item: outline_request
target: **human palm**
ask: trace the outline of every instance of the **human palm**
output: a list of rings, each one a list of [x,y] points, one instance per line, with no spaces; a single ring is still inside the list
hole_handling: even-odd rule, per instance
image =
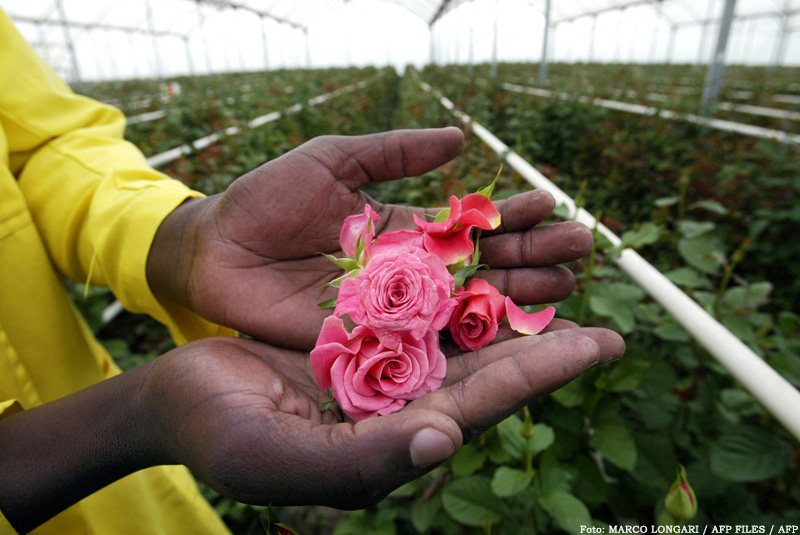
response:
[[[341,274],[341,270],[318,253],[341,255],[338,239],[344,218],[363,212],[365,203],[370,203],[382,219],[376,223],[377,233],[414,227],[413,215],[423,215],[423,208],[382,205],[357,189],[365,184],[423,174],[454,158],[462,146],[463,136],[457,128],[439,130],[401,131],[358,137],[329,136],[317,138],[239,178],[224,193],[207,199],[191,201],[176,211],[166,222],[181,221],[182,236],[171,245],[161,246],[157,236],[150,259],[165,251],[180,258],[163,257],[159,264],[178,269],[167,274],[167,284],[148,263],[148,275],[155,289],[209,319],[282,347],[311,349],[327,312],[316,304],[336,296],[333,288],[320,288]],[[543,192],[532,192],[497,203],[503,219],[501,228],[482,237],[482,261],[494,269],[480,274],[521,304],[559,301],[571,293],[574,283],[571,272],[556,265],[585,255],[591,243],[591,233],[582,225],[570,223],[534,228],[553,208],[552,197]]]
[[[160,462],[184,464],[219,492],[240,501],[257,504],[322,504],[350,510],[373,504],[399,486],[426,473],[457,450],[463,442],[499,422],[536,397],[559,387],[592,365],[619,357],[625,349],[621,339],[613,332],[600,329],[578,329],[568,322],[556,322],[545,335],[513,338],[490,346],[481,351],[450,357],[443,387],[414,401],[397,413],[353,423],[335,409],[323,410],[319,404],[330,399],[330,394],[319,390],[314,381],[307,353],[273,347],[253,340],[229,338],[206,339],[181,346],[149,364],[139,391],[154,436],[159,437]],[[416,440],[424,429],[435,431],[423,440]]]

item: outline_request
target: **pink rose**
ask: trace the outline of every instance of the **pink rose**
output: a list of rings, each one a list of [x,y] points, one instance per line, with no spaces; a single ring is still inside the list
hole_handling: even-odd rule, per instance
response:
[[[325,320],[315,348],[310,355],[312,368],[316,381],[321,389],[331,388],[334,396],[345,413],[355,421],[395,412],[403,407],[407,402],[440,388],[446,372],[446,359],[439,347],[437,331],[429,331],[420,338],[415,338],[403,332],[396,337],[383,338],[366,327],[358,326],[348,334],[340,317],[330,316]]]
[[[442,222],[428,222],[423,220],[415,215],[414,220],[419,230],[423,232],[423,243],[426,250],[440,257],[448,265],[462,261],[474,252],[474,245],[470,235],[473,227],[489,230],[497,228],[500,223],[500,215],[493,203],[485,196],[478,194],[470,194],[460,200],[452,195],[449,201],[450,205],[448,219]]]
[[[488,345],[494,340],[498,330],[498,325],[506,313],[504,296],[494,287],[482,279],[471,279],[466,288],[456,294],[458,304],[451,317],[449,324],[452,338],[461,349],[467,351],[475,351]]]
[[[414,338],[418,339],[431,330],[440,330],[448,323],[450,315],[457,302],[450,298],[454,288],[454,279],[443,262],[436,256],[418,248],[410,251],[388,252],[374,255],[369,263],[357,277],[342,280],[334,313],[337,317],[346,314],[358,325],[367,325],[376,333],[388,335],[392,333],[408,332]]]

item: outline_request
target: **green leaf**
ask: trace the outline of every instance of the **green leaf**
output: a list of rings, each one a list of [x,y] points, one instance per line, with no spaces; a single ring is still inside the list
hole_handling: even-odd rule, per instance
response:
[[[786,471],[789,465],[791,448],[787,442],[766,430],[753,426],[738,426],[728,433],[721,436],[711,445],[710,456],[710,465],[712,472],[722,479],[739,482],[760,481],[778,477]]]
[[[592,521],[590,513],[586,505],[573,495],[562,491],[557,491],[538,498],[539,505],[555,520],[559,527],[568,533],[580,533],[582,525],[583,527],[591,525]]]
[[[358,265],[355,259],[350,257],[337,258],[331,255],[324,253],[318,253],[323,256],[339,267],[346,271],[350,271],[358,268]]]
[[[516,494],[528,487],[532,480],[534,475],[533,471],[528,472],[501,465],[495,472],[491,484],[492,492],[497,496],[505,498]]]
[[[570,208],[564,203],[560,204],[553,210],[552,215],[553,215],[562,219],[570,219],[571,215]]]
[[[682,257],[688,264],[704,273],[711,274],[716,274],[725,261],[725,257],[717,240],[709,237],[703,237],[692,239],[685,238],[678,241],[678,250]]]
[[[450,208],[445,208],[436,214],[436,215],[433,222],[436,223],[440,223],[446,221],[449,217],[451,212]]]
[[[442,507],[442,499],[440,494],[437,494],[424,502],[420,503],[417,499],[411,507],[411,521],[419,533],[427,533]]]
[[[619,424],[601,424],[595,428],[594,433],[591,438],[591,444],[611,463],[624,470],[629,471],[633,469],[636,463],[637,457],[637,452],[635,443],[630,433],[627,428]]]
[[[501,162],[500,167],[491,184],[479,189],[476,193],[484,196],[491,199],[496,183],[503,169],[503,165]]]
[[[337,302],[337,298],[333,298],[319,303],[316,305],[321,308],[327,309],[331,309],[335,308]]]
[[[766,281],[734,287],[726,291],[721,301],[722,306],[729,309],[739,311],[752,311],[765,304],[768,303],[773,287],[771,283]]]
[[[486,458],[486,454],[483,450],[478,448],[474,444],[470,443],[463,446],[456,454],[452,460],[451,468],[456,476],[467,476],[472,474],[477,470],[481,468],[485,462]]]
[[[676,324],[672,323],[663,323],[654,329],[654,333],[663,340],[677,342],[688,342],[691,338],[687,332],[683,328]]]
[[[534,455],[549,448],[555,442],[555,434],[553,429],[549,426],[543,423],[538,423],[534,425],[534,434],[530,441],[531,455]]]
[[[516,415],[512,415],[497,425],[497,431],[502,443],[503,449],[516,459],[522,459],[525,446],[525,440],[521,434],[522,422]]]
[[[665,275],[670,281],[679,286],[687,288],[710,288],[710,282],[707,277],[695,270],[687,267],[682,267],[665,273]]]
[[[668,197],[662,197],[655,200],[654,203],[655,206],[661,208],[659,207],[671,206],[677,204],[678,200],[679,200],[677,196],[672,196]]]
[[[627,305],[608,297],[595,295],[590,297],[589,303],[591,311],[600,316],[609,317],[616,322],[622,334],[628,334],[633,331],[635,324],[635,318],[632,311]]]
[[[623,359],[610,368],[607,380],[607,390],[618,393],[633,390],[640,384],[646,375],[649,368],[649,363],[644,361],[633,358]]]
[[[683,220],[678,223],[678,228],[681,234],[685,237],[691,239],[697,238],[709,232],[715,228],[716,224],[712,222],[700,222],[688,220]]]
[[[461,268],[454,276],[455,288],[459,288],[465,285],[467,279],[473,276],[479,269],[484,268],[489,268],[486,264],[475,265],[471,264]]]
[[[630,247],[635,249],[657,242],[661,234],[661,230],[658,226],[651,222],[647,222],[637,226],[634,230],[632,230],[624,233],[621,238],[622,241],[621,248]]]
[[[442,504],[445,510],[454,521],[470,526],[481,527],[498,522],[503,518],[503,505],[499,498],[492,493],[490,480],[483,476],[471,476],[466,478],[455,480],[444,489],[442,495]]]
[[[712,200],[705,200],[694,203],[688,207],[691,209],[695,209],[698,208],[703,209],[722,215],[726,214],[728,211],[722,204],[716,201]]]
[[[587,395],[580,380],[574,380],[555,391],[550,394],[559,404],[570,409],[582,404]]]

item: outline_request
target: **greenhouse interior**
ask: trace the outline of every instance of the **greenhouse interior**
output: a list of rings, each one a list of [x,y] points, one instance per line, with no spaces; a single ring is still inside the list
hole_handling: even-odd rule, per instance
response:
[[[370,451],[354,447],[348,463],[319,460],[316,487],[305,494],[285,482],[276,492],[240,489],[234,475],[216,478],[200,464],[186,463],[215,527],[186,533],[337,535],[623,533],[797,533],[800,525],[800,56],[800,0],[2,0],[0,47],[4,75],[0,122],[9,140],[10,168],[24,191],[39,151],[30,140],[14,141],[25,99],[52,98],[45,88],[23,95],[13,79],[45,80],[97,121],[111,108],[121,111],[117,142],[133,149],[138,165],[203,200],[225,199],[254,185],[249,175],[283,169],[284,184],[311,192],[303,203],[283,199],[280,185],[261,197],[277,215],[299,205],[315,229],[316,207],[335,203],[333,188],[313,190],[297,158],[327,143],[353,148],[352,160],[332,163],[369,179],[357,180],[360,211],[338,225],[330,254],[317,302],[297,315],[297,326],[314,322],[318,342],[282,344],[291,334],[270,338],[242,323],[190,309],[231,335],[295,355],[319,406],[295,414],[311,435],[324,426],[355,437],[383,419],[406,425],[426,409],[451,402],[457,415],[446,420],[463,431],[446,458],[412,471],[408,454],[393,458],[388,483],[371,472]],[[467,236],[470,249],[446,268],[454,285],[444,299],[459,313],[480,294],[491,313],[492,345],[461,344],[463,325],[429,318],[426,328],[387,335],[364,318],[371,268],[390,257],[375,230],[393,228],[387,206],[448,207],[431,221],[409,216],[404,231],[420,233],[421,258],[435,256],[432,235]],[[81,242],[81,268],[62,270],[58,252],[51,260],[69,300],[122,377],[155,365],[210,334],[175,335],[174,325],[113,286],[104,254]],[[382,371],[352,371],[323,385],[317,366],[336,319],[339,349],[368,332],[376,344],[436,344],[435,354],[470,371],[425,378],[424,389],[395,398],[381,390],[408,355],[381,345],[396,358]],[[615,333],[626,345],[622,359],[594,366],[563,360],[563,380],[526,377],[528,394],[488,410],[475,395],[509,389],[510,379],[475,388],[474,384],[519,363],[511,345],[520,338],[554,348],[542,361],[557,362],[566,333]],[[382,167],[403,170],[380,177],[357,159],[381,139],[365,135],[455,126],[463,132],[463,147],[447,154],[385,152]],[[65,503],[36,521],[33,507],[16,510],[0,489],[0,528],[36,533],[69,514],[82,504]],[[534,197],[539,189],[554,200],[542,216],[510,214],[499,223],[472,223]],[[556,229],[576,229],[580,223],[594,239],[577,257],[560,252]],[[204,431],[207,449],[237,455],[222,424]],[[516,263],[495,259],[503,232],[521,237]],[[556,320],[532,333],[513,323],[541,317],[554,307]],[[118,502],[103,511],[127,522],[136,514]],[[5,391],[0,377],[0,428],[29,411],[3,418]],[[504,283],[478,294],[471,281],[483,278]],[[54,125],[60,113],[54,100],[40,103]],[[295,427],[283,427],[301,451],[305,436]],[[176,414],[171,421],[177,435],[192,427]],[[23,45],[44,61],[21,63]],[[571,292],[541,290],[536,285],[573,285]],[[336,383],[372,373],[361,387]],[[59,528],[45,533],[118,532]],[[57,135],[43,131],[42,147],[58,142]],[[516,216],[536,229],[510,229]],[[393,409],[365,409],[390,397]],[[352,462],[353,480],[335,479]],[[164,493],[152,495],[167,510],[173,507]],[[292,464],[277,458],[274,464],[289,472]],[[514,283],[527,289],[518,304]],[[358,328],[341,327],[341,313]],[[260,243],[278,234],[264,228]],[[389,439],[381,450],[399,450]],[[226,266],[236,254],[216,259]],[[33,213],[37,226],[49,218]]]

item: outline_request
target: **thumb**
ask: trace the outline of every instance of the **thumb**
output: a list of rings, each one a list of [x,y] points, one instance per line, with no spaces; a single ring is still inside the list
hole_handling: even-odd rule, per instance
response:
[[[274,504],[318,504],[344,509],[359,509],[373,505],[398,487],[423,475],[454,454],[462,445],[462,432],[453,419],[436,411],[426,410],[408,410],[359,422],[355,424],[317,425],[298,433],[285,433],[295,437],[295,443],[276,457],[287,469],[279,470],[283,491],[269,500]],[[299,419],[295,419],[294,424],[304,425]],[[291,420],[299,417],[286,415]]]
[[[332,164],[331,168],[339,179],[352,190],[373,182],[379,182],[421,175],[435,169],[453,159],[462,149],[465,137],[460,129],[453,127],[413,130],[399,130],[361,136],[330,136],[318,139],[318,144],[313,147],[329,153],[327,158],[323,156],[317,156],[320,161],[341,162],[338,166]]]

